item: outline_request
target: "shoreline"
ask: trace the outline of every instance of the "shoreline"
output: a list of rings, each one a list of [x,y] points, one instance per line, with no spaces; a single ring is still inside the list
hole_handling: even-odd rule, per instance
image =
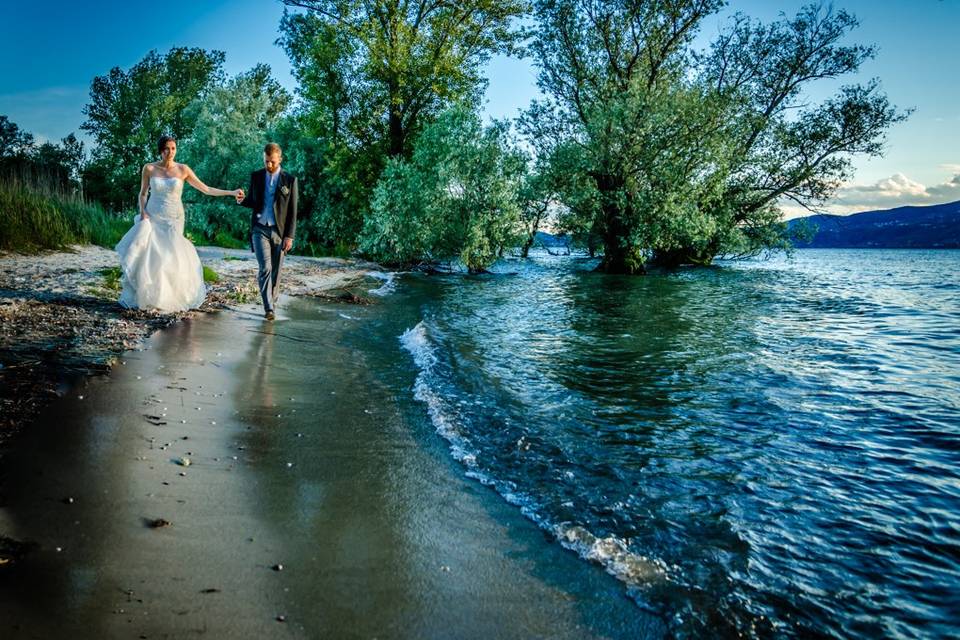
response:
[[[36,426],[25,431],[8,466],[7,500],[0,510],[0,531],[25,544],[23,557],[0,571],[0,621],[9,637],[182,637],[202,633],[228,637],[592,638],[665,637],[663,621],[637,608],[618,581],[555,543],[501,496],[466,476],[417,403],[400,398],[374,374],[383,362],[353,341],[385,310],[377,306],[355,307],[347,317],[334,306],[294,297],[281,306],[282,316],[272,325],[248,310],[189,318],[151,336],[146,349],[125,355],[110,377],[88,377],[45,409]]]
[[[249,251],[209,247],[196,247],[202,264],[220,276],[218,282],[207,282],[207,299],[199,309],[170,314],[124,309],[118,305],[119,289],[111,288],[103,271],[119,267],[115,251],[87,244],[64,250],[31,255],[0,252],[0,459],[4,458],[15,438],[31,425],[49,404],[66,393],[76,383],[89,377],[108,374],[123,352],[142,349],[152,333],[199,314],[228,310],[247,304],[260,305],[255,284],[257,261]],[[285,258],[280,289],[284,295],[321,297],[352,303],[366,301],[353,290],[366,281],[369,273],[383,271],[379,265],[359,260],[289,256]]]

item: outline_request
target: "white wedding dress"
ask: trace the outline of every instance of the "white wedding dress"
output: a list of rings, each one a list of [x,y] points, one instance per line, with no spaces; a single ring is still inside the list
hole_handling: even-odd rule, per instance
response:
[[[150,177],[150,196],[145,208],[149,218],[144,220],[137,216],[133,226],[114,248],[119,255],[122,272],[122,290],[119,303],[127,308],[156,310],[169,313],[198,307],[204,302],[206,294],[202,267],[193,244],[184,236],[184,211],[181,199],[184,183],[181,178]]]

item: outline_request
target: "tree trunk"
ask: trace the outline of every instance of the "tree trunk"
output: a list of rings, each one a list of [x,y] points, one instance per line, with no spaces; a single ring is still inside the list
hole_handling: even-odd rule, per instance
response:
[[[399,90],[394,84],[390,83],[388,90],[390,98],[388,121],[389,157],[394,158],[402,157],[404,152],[404,133],[402,115],[401,103],[399,99]]]
[[[525,241],[521,249],[521,258],[527,258],[530,249],[534,241],[534,234],[531,234]]]
[[[624,222],[624,212],[616,196],[622,182],[617,176],[602,175],[595,177],[602,201],[601,208],[603,220],[603,233],[602,237],[604,256],[596,270],[611,274],[637,275],[645,273],[643,256],[639,248],[626,246],[626,240],[630,235],[628,227]]]
[[[522,247],[521,258],[527,258],[530,249],[535,241],[540,222],[545,215],[548,204],[543,204],[542,208],[538,207],[538,212],[533,220],[526,239]]]
[[[622,246],[619,238],[611,239],[605,238],[604,247],[604,256],[596,270],[611,274],[641,275],[646,273],[642,253],[637,249]]]
[[[404,135],[402,125],[402,121],[399,110],[395,108],[391,108],[389,119],[389,153],[390,157],[402,157],[404,152]]]

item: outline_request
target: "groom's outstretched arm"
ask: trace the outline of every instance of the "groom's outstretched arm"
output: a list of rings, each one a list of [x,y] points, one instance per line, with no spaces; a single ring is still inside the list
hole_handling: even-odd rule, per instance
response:
[[[245,196],[242,201],[238,202],[238,205],[253,209],[255,206],[253,199],[254,177],[254,173],[251,173],[250,181],[248,190],[245,192]]]

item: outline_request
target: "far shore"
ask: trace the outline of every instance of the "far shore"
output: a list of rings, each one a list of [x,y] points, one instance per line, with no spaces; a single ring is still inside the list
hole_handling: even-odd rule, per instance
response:
[[[0,253],[0,456],[12,437],[35,420],[42,409],[65,392],[78,378],[107,373],[122,352],[139,349],[153,332],[194,314],[243,308],[259,309],[259,299],[255,282],[257,263],[250,251],[197,246],[202,264],[216,274],[216,282],[207,282],[208,297],[200,309],[171,315],[124,309],[117,302],[119,291],[117,255],[112,250],[89,245],[35,255]],[[333,258],[313,258],[290,255],[286,258],[281,276],[281,294],[324,297],[354,303],[366,301],[363,292],[370,273],[381,270],[378,265],[364,261]]]

